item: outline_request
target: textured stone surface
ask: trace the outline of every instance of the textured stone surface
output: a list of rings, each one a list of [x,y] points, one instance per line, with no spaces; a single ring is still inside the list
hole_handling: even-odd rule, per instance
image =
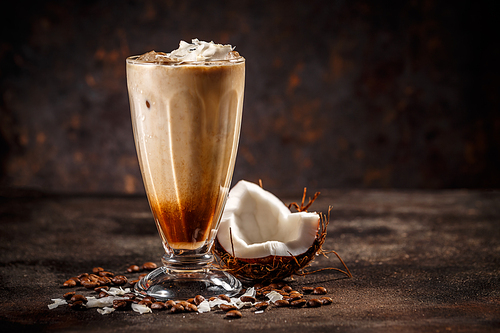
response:
[[[324,190],[312,208],[322,212],[333,206],[325,250],[335,250],[343,257],[354,276],[351,280],[337,273],[325,271],[287,281],[294,289],[303,286],[325,286],[334,301],[332,305],[313,309],[290,309],[269,307],[263,314],[255,314],[248,309],[242,310],[243,319],[227,321],[219,310],[204,314],[172,315],[164,312],[142,315],[131,312],[117,312],[104,317],[94,310],[75,311],[63,306],[49,311],[47,307],[51,298],[61,297],[68,290],[60,287],[67,278],[100,266],[116,272],[124,272],[130,264],[158,261],[162,253],[160,242],[145,198],[121,196],[49,196],[11,191],[0,196],[0,290],[2,297],[0,304],[0,327],[2,331],[71,331],[226,332],[245,331],[280,332],[331,331],[437,332],[480,332],[497,331],[500,327],[500,193],[471,191],[352,191]],[[310,268],[341,267],[334,255],[327,259],[320,256]],[[285,202],[296,201],[301,193],[283,196]]]
[[[458,3],[437,1],[260,1],[80,1],[74,0],[29,2],[20,0],[1,12],[0,77],[0,184],[60,191],[138,193],[143,191],[133,142],[125,80],[125,57],[155,49],[169,52],[182,39],[197,38],[232,44],[247,58],[247,80],[241,143],[235,173],[235,179],[263,180],[269,188],[292,189],[308,186],[342,187],[453,188],[469,187],[498,188],[500,184],[499,64],[500,50],[497,40],[499,1],[462,1]]]

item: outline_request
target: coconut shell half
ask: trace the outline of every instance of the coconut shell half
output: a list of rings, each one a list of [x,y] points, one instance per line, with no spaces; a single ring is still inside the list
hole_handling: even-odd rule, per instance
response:
[[[301,274],[302,270],[312,261],[317,253],[321,252],[321,247],[325,240],[328,221],[319,213],[310,213],[305,211],[293,213],[276,196],[257,185],[246,181],[241,181],[230,191],[229,196],[214,245],[214,251],[219,259],[219,265],[243,281],[262,282],[281,280],[294,274]]]

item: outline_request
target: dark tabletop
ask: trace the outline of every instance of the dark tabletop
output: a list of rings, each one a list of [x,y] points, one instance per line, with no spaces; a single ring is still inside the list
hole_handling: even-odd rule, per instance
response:
[[[326,212],[329,206],[333,207],[324,250],[337,250],[354,276],[350,279],[335,271],[325,271],[285,280],[295,290],[305,286],[325,286],[334,304],[315,308],[294,309],[269,307],[264,313],[255,314],[252,309],[242,309],[242,319],[226,320],[221,312],[177,314],[158,312],[143,315],[130,311],[101,315],[94,309],[75,311],[64,305],[50,311],[47,305],[70,289],[90,295],[90,291],[80,287],[66,289],[61,287],[65,280],[98,266],[114,272],[124,273],[129,265],[153,261],[159,264],[163,250],[145,197],[61,195],[5,190],[0,193],[0,291],[0,331],[83,331],[224,332],[252,331],[273,332],[398,331],[430,332],[500,331],[500,192],[455,190],[451,191],[355,191],[325,190],[310,209]],[[310,268],[342,267],[334,255],[327,258],[319,256]],[[281,196],[286,203],[300,199],[300,190],[297,196]],[[126,273],[130,278],[138,275]]]

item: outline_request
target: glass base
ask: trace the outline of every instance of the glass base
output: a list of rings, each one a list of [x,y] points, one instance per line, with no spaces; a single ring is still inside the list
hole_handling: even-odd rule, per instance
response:
[[[230,274],[221,270],[204,268],[195,270],[189,270],[171,269],[164,266],[156,269],[136,283],[134,288],[136,292],[143,296],[151,296],[160,301],[171,300],[185,300],[201,295],[207,298],[224,294],[230,297],[235,296],[241,291],[242,286],[240,281]]]

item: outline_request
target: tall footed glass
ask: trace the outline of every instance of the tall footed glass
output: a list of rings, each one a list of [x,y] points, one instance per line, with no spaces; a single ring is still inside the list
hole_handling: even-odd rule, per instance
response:
[[[222,294],[230,296],[236,295],[241,289],[241,283],[230,274],[210,267],[213,258],[210,252],[219,224],[229,190],[235,162],[239,138],[244,93],[245,59],[239,56],[231,59],[196,63],[162,62],[141,61],[136,56],[127,58],[126,64],[128,89],[136,149],[149,203],[166,253],[162,259],[163,265],[150,273],[135,285],[136,292],[162,300],[171,299],[186,299],[200,294],[206,297]]]

